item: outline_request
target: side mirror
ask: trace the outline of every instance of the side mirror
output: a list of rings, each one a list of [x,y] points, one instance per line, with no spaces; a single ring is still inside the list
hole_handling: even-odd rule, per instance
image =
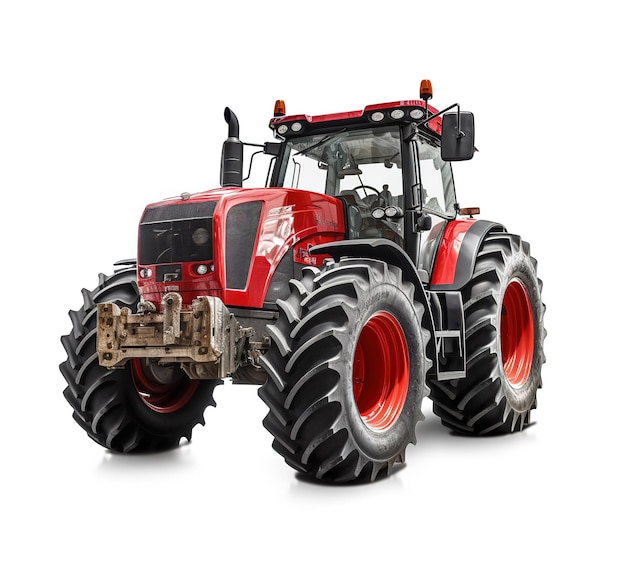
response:
[[[441,156],[444,161],[460,161],[472,159],[475,150],[474,143],[474,115],[470,112],[455,112],[442,115],[442,126],[441,139],[442,143],[441,152]]]
[[[417,218],[415,226],[417,230],[422,231],[429,231],[432,227],[432,217],[427,214],[422,214]]]

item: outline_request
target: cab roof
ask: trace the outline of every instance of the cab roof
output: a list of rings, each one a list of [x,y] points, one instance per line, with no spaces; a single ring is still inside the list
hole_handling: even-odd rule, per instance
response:
[[[297,115],[275,115],[268,124],[278,138],[285,139],[307,134],[332,131],[344,127],[369,127],[379,125],[400,125],[420,121],[425,118],[426,109],[429,115],[438,114],[438,110],[427,104],[422,100],[403,100],[392,102],[370,105],[361,110],[312,116],[303,114]],[[439,116],[426,124],[431,131],[439,135],[441,134],[441,117]]]

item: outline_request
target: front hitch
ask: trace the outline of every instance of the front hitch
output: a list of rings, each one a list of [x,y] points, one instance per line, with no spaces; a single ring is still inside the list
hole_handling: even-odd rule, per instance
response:
[[[149,306],[140,307],[145,311],[133,314],[128,307],[121,308],[114,303],[99,303],[97,309],[97,348],[100,365],[109,368],[123,368],[128,360],[137,358],[157,360],[160,364],[179,363],[191,378],[211,379],[229,377],[237,368],[242,344],[254,334],[253,329],[242,327],[218,297],[202,296],[193,300],[190,308],[183,309],[182,298],[178,293],[172,292],[162,297],[160,314]]]

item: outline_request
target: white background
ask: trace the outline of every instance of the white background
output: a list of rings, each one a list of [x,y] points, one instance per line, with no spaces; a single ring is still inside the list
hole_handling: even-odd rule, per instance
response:
[[[624,128],[623,57],[626,52],[616,3],[603,2],[352,2],[198,2],[80,1],[33,2],[2,3],[0,22],[1,336],[3,365],[1,398],[0,569],[4,572],[192,572],[355,572],[359,571],[440,572],[615,572],[623,568],[624,512],[624,302],[622,225]],[[521,434],[476,440],[452,435],[439,424],[427,399],[417,445],[408,449],[407,463],[389,478],[367,486],[327,487],[302,480],[271,450],[271,436],[260,425],[266,410],[253,388],[225,386],[216,389],[217,408],[206,411],[207,426],[196,428],[193,441],[174,452],[154,456],[122,457],[103,451],[73,422],[58,364],[65,359],[59,338],[71,329],[67,311],[82,304],[80,288],[96,286],[98,272],[111,273],[114,260],[134,256],[137,221],[146,203],[186,191],[191,193],[218,186],[220,148],[227,131],[222,109],[228,104],[239,116],[242,140],[260,143],[272,137],[267,127],[276,98],[286,99],[288,113],[316,114],[359,109],[371,103],[417,98],[421,78],[432,79],[436,108],[457,102],[475,113],[478,155],[454,170],[461,205],[482,207],[482,217],[501,222],[530,242],[545,284],[547,359],[534,424]]]

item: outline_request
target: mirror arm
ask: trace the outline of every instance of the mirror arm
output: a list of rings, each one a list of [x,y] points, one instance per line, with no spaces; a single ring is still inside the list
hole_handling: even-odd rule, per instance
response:
[[[465,133],[460,130],[460,121],[461,111],[460,106],[457,102],[440,111],[435,114],[428,116],[428,111],[426,118],[418,122],[415,122],[412,124],[413,128],[412,132],[406,139],[406,141],[410,141],[417,133],[419,128],[425,125],[432,120],[444,114],[450,110],[456,107],[457,109],[457,132],[456,136],[458,140],[465,136]]]
[[[464,132],[460,130],[461,120],[461,112],[460,107],[457,103],[457,134],[455,138],[460,139],[465,136]]]
[[[460,119],[461,111],[459,103],[455,103],[442,110],[435,114],[429,116],[427,111],[426,114],[426,118],[417,123],[416,127],[419,128],[426,124],[432,120],[442,115],[455,107],[457,108],[457,138],[462,138],[465,134],[459,129],[460,123]]]

